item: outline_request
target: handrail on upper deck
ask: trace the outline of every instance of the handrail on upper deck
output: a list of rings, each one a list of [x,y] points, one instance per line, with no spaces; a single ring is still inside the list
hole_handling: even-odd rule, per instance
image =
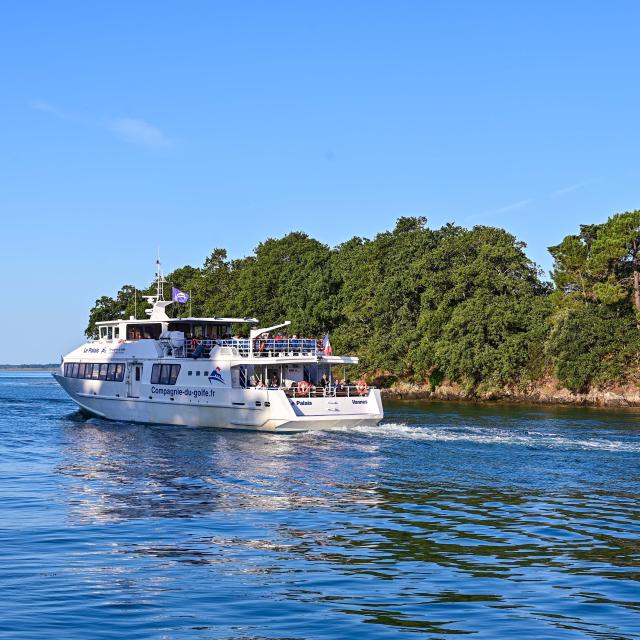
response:
[[[221,339],[196,339],[183,339],[182,345],[173,348],[173,357],[209,357],[211,351],[215,346],[235,348],[241,357],[267,357],[291,355],[298,355],[317,356],[323,354],[321,341],[313,338],[294,338],[280,339],[274,338],[262,339],[258,338],[253,341],[253,351],[251,347],[251,340],[243,338]]]

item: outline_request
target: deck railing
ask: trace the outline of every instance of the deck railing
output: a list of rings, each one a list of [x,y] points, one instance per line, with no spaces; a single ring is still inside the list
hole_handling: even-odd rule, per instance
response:
[[[256,357],[301,356],[315,356],[323,354],[321,341],[311,338],[293,338],[281,339],[271,338],[254,340],[252,345],[250,339],[196,339],[185,339],[182,345],[173,348],[173,357],[208,358],[214,346],[230,347],[236,350],[241,357]]]
[[[306,391],[302,392],[296,387],[280,387],[289,398],[312,398],[335,397],[352,397],[363,398],[367,396],[371,387],[367,386],[363,387],[355,385],[341,385],[329,385],[325,386],[317,385],[312,385]]]
[[[246,387],[240,386],[235,388],[277,391],[284,391],[285,395],[290,398],[315,398],[342,397],[365,398],[373,387],[366,386],[364,387],[352,384],[348,385],[312,385],[302,391],[295,386],[271,385],[263,385],[259,384]]]

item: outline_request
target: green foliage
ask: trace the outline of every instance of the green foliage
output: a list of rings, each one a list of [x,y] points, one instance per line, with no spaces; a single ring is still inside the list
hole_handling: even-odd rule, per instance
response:
[[[425,228],[426,218],[400,218],[394,231],[379,234],[371,241],[355,238],[339,246],[332,257],[332,270],[338,282],[338,308],[335,343],[338,350],[353,351],[361,356],[363,370],[406,376],[412,372],[410,354],[418,342],[417,323],[420,312],[420,300],[424,285],[424,276],[419,264],[420,258],[436,246],[438,234]]]
[[[566,237],[559,245],[549,248],[555,260],[553,276],[557,290],[552,297],[554,310],[550,318],[552,330],[546,350],[554,362],[557,377],[565,386],[575,391],[586,391],[590,386],[625,380],[640,347],[637,315],[640,308],[640,276],[638,263],[640,242],[640,210],[613,215],[603,224],[583,226],[579,235]]]
[[[624,378],[640,350],[634,294],[640,295],[640,275],[637,264],[640,241],[640,211],[618,214],[600,225],[585,225],[550,250],[555,262],[552,274],[555,288],[542,281],[539,269],[525,256],[525,245],[503,229],[481,226],[467,229],[450,224],[434,230],[427,228],[425,217],[400,217],[394,229],[368,239],[355,237],[332,249],[301,232],[292,232],[281,238],[265,240],[247,257],[229,261],[225,249],[215,248],[201,267],[183,266],[167,276],[169,284],[191,293],[191,304],[173,306],[174,314],[202,316],[257,316],[264,326],[290,319],[292,334],[319,335],[330,331],[335,351],[360,355],[360,364],[349,371],[352,377],[364,373],[381,385],[404,378],[429,383],[433,389],[449,379],[472,390],[528,383],[544,377],[553,367],[560,381],[573,391]],[[87,334],[92,334],[97,321],[134,314],[134,288],[126,284],[113,299],[103,295],[91,310]],[[144,317],[142,295],[154,292],[152,288],[137,292],[138,317]]]
[[[126,318],[134,314],[135,302],[134,286],[130,285],[124,285],[117,294],[115,299],[107,296],[103,296],[97,300],[90,312],[89,323],[84,333],[89,337],[93,336],[96,330],[95,326],[96,322],[105,321],[121,318]],[[142,293],[138,291],[138,297]],[[140,297],[138,303],[142,301]]]
[[[587,391],[590,386],[604,384],[621,379],[640,350],[640,334],[635,325],[635,317],[625,309],[612,307],[608,305],[585,304],[577,308],[564,311],[555,319],[554,328],[549,338],[548,349],[556,363],[556,371],[558,378],[567,388],[577,392]]]
[[[636,309],[640,311],[640,211],[633,211],[614,215],[601,225],[582,225],[580,234],[567,236],[560,244],[549,248],[550,252],[555,260],[555,266],[552,274],[556,287],[567,296],[585,301],[600,302],[609,305],[618,304],[623,298],[632,294]]]
[[[450,226],[441,231],[437,248],[423,256],[420,265],[424,278],[420,317],[418,321],[419,344],[413,355],[415,369],[421,374],[434,367],[443,371],[446,377],[472,387],[481,381],[497,386],[522,380],[525,376],[530,352],[541,349],[546,331],[547,289],[540,281],[538,271],[523,252],[524,246],[503,230],[486,227],[476,227],[470,230]]]

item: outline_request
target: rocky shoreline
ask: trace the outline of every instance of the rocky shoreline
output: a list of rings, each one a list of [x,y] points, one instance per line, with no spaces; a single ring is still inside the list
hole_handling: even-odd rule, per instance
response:
[[[585,393],[575,393],[559,385],[553,381],[546,381],[541,383],[529,385],[523,388],[507,387],[501,389],[484,391],[478,389],[469,391],[454,383],[441,384],[434,391],[427,385],[404,383],[396,383],[388,388],[382,389],[383,398],[393,400],[475,401],[480,402],[504,402],[530,404],[564,405],[606,407],[640,407],[640,386],[634,385],[617,386],[606,389],[592,389]]]

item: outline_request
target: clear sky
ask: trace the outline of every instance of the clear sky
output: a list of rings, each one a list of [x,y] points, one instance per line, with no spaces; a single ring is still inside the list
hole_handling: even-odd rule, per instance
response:
[[[451,221],[464,225],[487,224],[505,227],[527,243],[529,256],[547,270],[552,266],[546,248],[584,223],[602,221],[617,211],[640,208],[640,3],[619,1],[369,2],[4,2],[0,22],[0,186],[2,297],[0,363],[53,361],[81,341],[89,309],[99,295],[114,294],[122,283],[149,284],[158,245],[167,271],[185,264],[199,265],[215,246],[227,247],[232,257],[246,255],[263,239],[300,229],[333,246],[355,235],[371,236],[392,226],[399,215],[426,215],[432,227]]]

